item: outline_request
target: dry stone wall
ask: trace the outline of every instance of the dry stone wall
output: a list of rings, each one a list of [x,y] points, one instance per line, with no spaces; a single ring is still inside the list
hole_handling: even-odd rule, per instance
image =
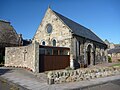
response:
[[[79,81],[92,79],[97,78],[109,76],[113,75],[120,74],[120,66],[115,66],[113,67],[106,67],[92,68],[93,69],[88,68],[84,69],[70,70],[66,70],[52,71],[49,72],[47,77],[48,79],[48,84],[56,84],[70,82],[75,82]]]
[[[108,55],[111,57],[112,61],[112,62],[116,62],[120,61],[120,53],[113,53]]]
[[[5,54],[5,66],[9,66],[20,67],[28,68],[34,72],[38,72],[39,70],[39,66],[38,68],[39,64],[38,66],[39,62],[39,44],[38,43],[34,43],[32,44],[27,46],[15,47],[6,47]]]

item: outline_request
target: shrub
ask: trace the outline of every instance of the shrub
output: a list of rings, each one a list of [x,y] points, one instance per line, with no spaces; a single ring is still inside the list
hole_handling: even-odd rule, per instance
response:
[[[111,63],[112,63],[112,60],[110,56],[108,56],[108,62]]]
[[[120,62],[120,59],[118,59],[118,62]]]

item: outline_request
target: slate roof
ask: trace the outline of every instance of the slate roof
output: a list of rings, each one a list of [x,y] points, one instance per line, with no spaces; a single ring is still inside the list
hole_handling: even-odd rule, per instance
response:
[[[116,53],[120,53],[120,47],[118,47],[108,50],[108,54]]]
[[[18,39],[19,39],[18,35],[12,26],[12,25],[9,24],[11,23],[3,20],[0,20],[0,44],[18,44]]]
[[[83,37],[87,39],[89,39],[100,43],[105,44],[100,38],[89,29],[75,22],[60,14],[55,11],[52,11],[67,25],[73,32],[73,34]]]
[[[120,47],[120,44],[115,44],[116,49],[118,47]]]

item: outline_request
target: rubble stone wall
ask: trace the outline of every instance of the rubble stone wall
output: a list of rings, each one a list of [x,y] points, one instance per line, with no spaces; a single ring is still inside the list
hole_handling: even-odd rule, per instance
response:
[[[120,53],[112,53],[114,54],[109,54],[110,58],[111,56],[112,62],[120,62]]]
[[[118,74],[120,74],[120,66],[115,66],[111,67],[105,67],[91,68],[92,69],[88,68],[84,69],[70,70],[66,70],[52,71],[49,72],[47,77],[48,79],[48,84],[56,84],[70,82],[75,82],[79,81],[92,79],[97,78],[103,77],[110,76]]]
[[[6,47],[5,54],[5,66],[9,66],[20,67],[28,68],[32,70],[34,72],[38,72],[38,68],[39,64],[38,66],[39,62],[39,44],[35,43],[32,44],[27,46],[15,47]]]

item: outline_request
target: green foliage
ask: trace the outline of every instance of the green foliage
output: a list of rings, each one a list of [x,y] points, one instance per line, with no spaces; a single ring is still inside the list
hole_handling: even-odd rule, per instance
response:
[[[111,65],[114,66],[120,66],[120,63],[116,63],[118,64]]]
[[[112,60],[110,56],[108,56],[108,62],[111,63],[112,63]]]
[[[118,62],[120,62],[120,59],[118,59]]]

